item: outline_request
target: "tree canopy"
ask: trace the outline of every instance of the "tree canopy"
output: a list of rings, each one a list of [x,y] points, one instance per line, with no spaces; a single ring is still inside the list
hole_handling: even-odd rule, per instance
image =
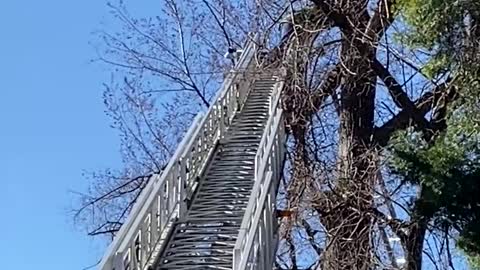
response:
[[[195,113],[207,107],[230,64],[222,57],[228,47],[240,47],[251,31],[259,32],[261,46],[268,51],[268,63],[263,68],[284,68],[287,72],[282,100],[287,115],[285,124],[289,133],[289,152],[284,179],[278,194],[278,207],[295,213],[294,218],[283,218],[277,255],[277,266],[281,269],[395,269],[405,264],[404,269],[420,269],[427,266],[452,267],[457,263],[454,254],[459,246],[475,263],[480,255],[480,124],[480,68],[480,2],[473,0],[299,0],[185,1],[163,0],[157,17],[140,18],[130,15],[123,2],[110,4],[113,15],[123,27],[119,32],[100,31],[99,36],[102,44],[99,59],[110,66],[114,75],[112,82],[105,85],[105,105],[121,138],[125,168],[93,174],[92,189],[81,197],[76,217],[87,223],[91,235],[116,232],[151,174],[160,172]],[[399,238],[398,245],[389,240]]]

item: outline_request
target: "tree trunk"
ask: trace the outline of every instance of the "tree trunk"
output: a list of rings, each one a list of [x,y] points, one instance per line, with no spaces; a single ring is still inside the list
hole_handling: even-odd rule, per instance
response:
[[[374,48],[366,52],[358,37],[352,36],[347,36],[342,47],[342,60],[345,67],[344,81],[341,93],[339,147],[338,162],[338,180],[335,189],[336,196],[335,200],[337,209],[325,218],[325,224],[329,232],[329,243],[322,260],[322,269],[336,270],[353,269],[372,269],[372,255],[371,238],[372,220],[364,214],[372,205],[373,178],[374,173],[373,166],[374,156],[372,144],[372,137],[374,125],[374,111],[375,83],[376,77],[371,68],[371,63],[375,56]]]
[[[406,270],[420,270],[422,266],[423,245],[427,228],[428,223],[426,219],[422,219],[412,224],[405,244],[407,251],[406,249],[407,257],[407,266]]]

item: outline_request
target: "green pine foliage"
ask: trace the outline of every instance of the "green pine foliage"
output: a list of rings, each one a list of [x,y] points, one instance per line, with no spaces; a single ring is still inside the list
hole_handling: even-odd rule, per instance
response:
[[[414,29],[409,34],[410,45],[425,47],[429,49],[434,49],[439,43],[444,44],[452,41],[462,30],[463,20],[465,11],[479,5],[474,1],[442,0],[399,0],[397,4],[397,9],[401,12],[407,23]]]
[[[458,245],[471,255],[480,255],[480,124],[479,120],[470,117],[461,110],[457,110],[450,116],[448,129],[437,137],[432,144],[425,143],[420,133],[406,131],[396,137],[392,143],[393,158],[391,160],[392,171],[410,183],[422,187],[422,196],[414,203],[415,215],[429,218],[440,228],[452,228],[459,232]]]
[[[480,256],[476,256],[478,257],[470,257],[469,259],[469,263],[471,267],[472,270],[480,270]]]
[[[453,69],[457,69],[466,64],[464,59],[468,54],[471,39],[479,39],[471,31],[470,27],[473,21],[480,19],[480,1],[476,0],[398,0],[395,6],[396,10],[400,13],[411,30],[404,34],[404,40],[410,47],[426,49],[433,54],[429,62],[422,69],[423,73],[433,78],[446,72]],[[472,45],[476,47],[477,43]]]
[[[423,68],[423,72],[432,78],[447,74],[454,79],[453,84],[459,97],[449,108],[446,131],[435,135],[434,140],[426,143],[421,132],[410,130],[399,133],[390,143],[391,158],[390,163],[392,172],[401,177],[405,181],[422,189],[420,198],[411,205],[415,216],[427,217],[439,228],[448,228],[458,232],[457,245],[467,253],[473,268],[480,269],[480,70],[480,37],[471,32],[473,22],[480,28],[480,0],[399,0],[395,7],[411,29],[404,37],[410,47],[425,49],[433,53],[428,64]]]

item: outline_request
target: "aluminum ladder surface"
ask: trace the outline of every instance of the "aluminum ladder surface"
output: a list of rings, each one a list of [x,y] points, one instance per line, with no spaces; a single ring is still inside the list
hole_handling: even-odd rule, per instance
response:
[[[277,221],[275,215],[276,193],[279,181],[282,176],[286,147],[286,136],[283,111],[281,107],[281,94],[284,84],[281,78],[285,76],[284,70],[265,70],[257,53],[259,36],[255,35],[248,38],[238,62],[225,78],[217,94],[207,111],[197,115],[163,171],[159,174],[152,175],[138,197],[129,214],[107,249],[98,266],[99,270],[203,269],[264,270],[273,268],[277,243]]]
[[[154,269],[232,269],[233,251],[242,220],[254,183],[254,163],[255,155],[263,133],[265,124],[269,116],[269,103],[276,80],[266,75],[254,81],[252,88],[242,109],[234,118],[224,137],[220,142],[188,208],[186,216],[180,218],[175,224],[171,235],[160,256]]]

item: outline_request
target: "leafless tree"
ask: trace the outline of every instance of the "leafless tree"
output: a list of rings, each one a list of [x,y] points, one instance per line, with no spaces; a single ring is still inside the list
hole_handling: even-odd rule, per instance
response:
[[[88,225],[88,234],[95,235],[108,233],[113,234],[117,231],[145,185],[152,175],[161,173],[181,136],[197,112],[203,108],[208,107],[212,97],[228,66],[223,59],[223,52],[220,48],[237,43],[238,36],[221,34],[226,28],[226,6],[213,6],[206,1],[204,5],[210,9],[198,11],[189,1],[162,1],[162,15],[155,18],[137,19],[130,15],[122,2],[115,4],[108,4],[112,15],[120,24],[121,28],[118,32],[98,31],[97,36],[99,40],[97,61],[112,68],[112,77],[110,82],[104,84],[104,92],[103,96],[107,114],[112,120],[112,128],[118,131],[121,141],[121,153],[124,165],[120,170],[108,169],[104,171],[85,173],[91,181],[91,187],[85,192],[77,194],[78,208],[74,209],[75,218],[79,223]],[[219,29],[218,33],[208,29]]]
[[[422,199],[422,187],[409,185],[389,172],[387,147],[396,131],[409,129],[423,131],[426,141],[433,142],[437,134],[446,128],[445,109],[456,97],[453,74],[446,72],[432,79],[421,72],[431,53],[425,49],[409,49],[402,41],[392,37],[408,31],[394,8],[395,0],[241,0],[185,1],[163,0],[159,17],[138,19],[128,13],[123,5],[110,5],[113,15],[124,26],[118,33],[98,32],[104,47],[99,54],[99,60],[110,65],[115,73],[111,83],[105,85],[104,97],[107,110],[121,136],[125,169],[91,173],[93,187],[82,195],[76,217],[89,225],[89,233],[93,235],[116,232],[150,175],[160,173],[193,115],[208,105],[229,64],[223,57],[227,47],[240,47],[250,30],[260,34],[263,47],[269,50],[267,68],[285,68],[287,72],[282,100],[287,116],[286,123],[289,133],[289,152],[284,181],[279,194],[279,206],[293,214],[283,219],[277,266],[282,269],[399,269],[405,257],[405,269],[421,269],[426,257],[438,268],[452,266],[454,232],[436,227],[427,216],[418,215],[415,202]]]

